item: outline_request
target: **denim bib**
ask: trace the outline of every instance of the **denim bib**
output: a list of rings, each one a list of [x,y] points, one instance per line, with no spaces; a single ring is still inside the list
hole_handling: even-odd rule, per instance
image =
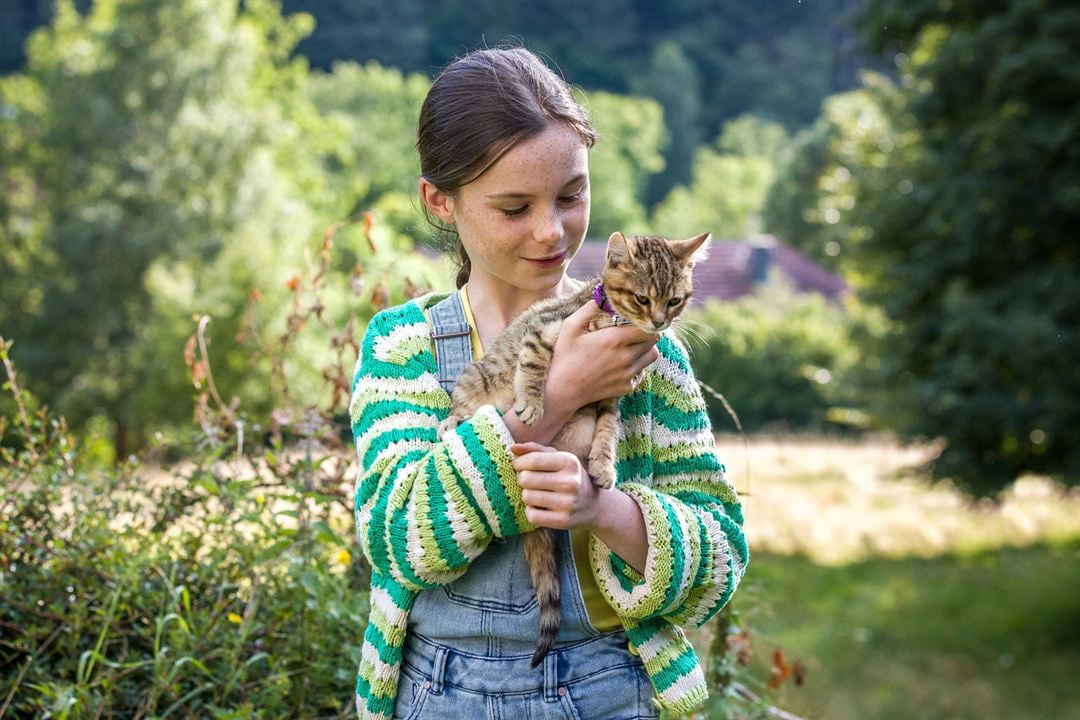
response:
[[[492,655],[523,654],[534,650],[539,630],[539,607],[524,555],[522,537],[513,536],[509,538],[496,538],[461,577],[450,584],[420,592],[409,618],[409,629],[434,640],[450,642],[464,650]],[[450,393],[458,377],[472,361],[471,329],[466,319],[459,292],[455,292],[432,307],[430,313],[439,382]],[[561,623],[557,643],[571,643],[600,635],[589,621],[580,587],[567,531],[555,531],[561,591]]]

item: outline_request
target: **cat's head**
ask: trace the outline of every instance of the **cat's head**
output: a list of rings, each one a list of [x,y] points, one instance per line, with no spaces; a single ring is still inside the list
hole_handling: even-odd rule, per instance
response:
[[[605,265],[600,276],[605,292],[612,307],[618,315],[649,333],[664,331],[683,311],[692,296],[692,270],[694,263],[704,258],[711,235],[706,233],[684,240],[673,240],[652,236],[625,236],[618,231],[609,237]]]

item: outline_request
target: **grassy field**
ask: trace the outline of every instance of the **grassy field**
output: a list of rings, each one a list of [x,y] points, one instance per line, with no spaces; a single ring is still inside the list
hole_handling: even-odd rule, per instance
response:
[[[722,438],[717,442],[737,487],[747,495],[747,529],[754,558],[736,602],[754,633],[755,660],[764,678],[774,647],[808,668],[802,687],[788,681],[778,694],[779,706],[810,720],[887,719],[921,720],[1050,719],[1080,718],[1080,497],[1037,478],[1024,478],[999,504],[973,503],[946,487],[930,486],[913,469],[933,448],[900,448],[886,441],[858,443],[789,439],[751,439],[748,455],[740,440]],[[709,639],[704,632],[695,640],[699,647]]]

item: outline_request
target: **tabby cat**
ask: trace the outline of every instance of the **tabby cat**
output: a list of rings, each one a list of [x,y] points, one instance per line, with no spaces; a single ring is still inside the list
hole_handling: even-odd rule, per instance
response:
[[[522,423],[533,426],[543,414],[543,392],[555,342],[563,320],[593,298],[598,309],[588,325],[588,332],[628,322],[651,334],[666,330],[687,305],[692,292],[691,273],[694,262],[701,257],[710,236],[708,232],[689,239],[673,241],[651,236],[626,236],[616,231],[608,240],[605,265],[598,280],[591,281],[574,294],[542,300],[523,312],[497,337],[482,359],[467,367],[453,389],[451,414],[440,427],[440,435],[474,414],[481,405],[490,403],[504,411],[513,407]],[[573,453],[581,460],[597,487],[612,488],[616,479],[615,459],[618,436],[618,398],[611,398],[580,408],[551,443],[554,448]],[[538,665],[554,645],[560,625],[560,585],[555,553],[555,537],[551,529],[540,528],[524,536],[524,550],[540,608],[540,638],[531,664]]]

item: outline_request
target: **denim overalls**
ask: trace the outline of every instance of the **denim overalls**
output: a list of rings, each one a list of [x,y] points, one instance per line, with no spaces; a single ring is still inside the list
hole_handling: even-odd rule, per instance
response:
[[[658,717],[651,684],[640,658],[629,652],[624,631],[600,633],[590,623],[579,587],[568,532],[559,531],[556,543],[561,586],[561,626],[556,646],[536,669],[530,666],[539,631],[539,609],[524,556],[521,536],[494,540],[462,576],[450,584],[420,592],[410,613],[394,718],[465,720],[538,720],[545,718],[579,720],[628,720]],[[458,292],[431,308],[441,384],[448,392],[472,356],[469,334]]]

